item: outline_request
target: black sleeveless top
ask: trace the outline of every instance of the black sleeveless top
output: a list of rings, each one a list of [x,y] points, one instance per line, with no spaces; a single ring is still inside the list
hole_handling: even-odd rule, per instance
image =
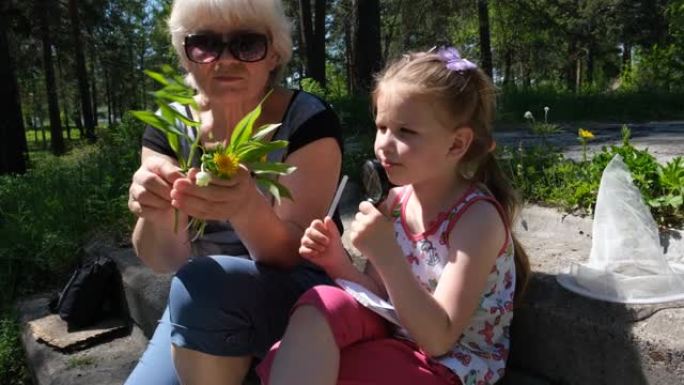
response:
[[[272,140],[287,140],[289,147],[268,153],[268,160],[274,162],[282,162],[289,155],[310,143],[319,139],[330,137],[336,139],[341,151],[343,146],[340,123],[336,115],[329,105],[317,97],[304,91],[295,90],[290,102],[283,117],[282,123],[274,134]],[[201,255],[222,254],[237,256],[248,254],[247,250],[241,242],[228,221],[208,221],[203,236],[193,243],[193,255],[197,256]],[[169,144],[165,134],[154,128],[148,126],[144,133],[142,142],[143,146],[176,159],[176,155]],[[187,126],[178,120],[178,128],[187,133],[193,139],[196,134],[196,129]],[[190,145],[185,139],[180,139],[180,147],[184,157],[188,158]],[[173,108],[191,118],[189,110],[179,104],[171,104]],[[193,166],[198,167],[201,154],[192,159]],[[342,230],[339,214],[335,212],[335,221]]]

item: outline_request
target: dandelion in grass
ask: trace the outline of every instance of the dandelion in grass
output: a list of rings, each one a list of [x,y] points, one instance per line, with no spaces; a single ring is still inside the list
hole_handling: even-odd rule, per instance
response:
[[[594,134],[590,131],[583,128],[579,128],[578,133],[578,139],[580,142],[582,146],[583,152],[583,161],[586,162],[587,160],[587,145],[588,141],[592,140],[595,138]]]

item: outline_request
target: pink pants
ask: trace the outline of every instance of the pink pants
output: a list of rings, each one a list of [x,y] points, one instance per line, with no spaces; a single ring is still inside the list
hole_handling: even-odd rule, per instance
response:
[[[304,293],[293,307],[292,312],[299,306],[308,305],[315,307],[326,317],[340,351],[340,362],[337,385],[460,385],[462,381],[446,367],[431,359],[412,342],[392,337],[390,324],[375,313],[365,308],[343,290],[332,286],[316,286]],[[279,347],[279,341],[271,349],[257,369],[263,384],[268,384],[271,366]]]

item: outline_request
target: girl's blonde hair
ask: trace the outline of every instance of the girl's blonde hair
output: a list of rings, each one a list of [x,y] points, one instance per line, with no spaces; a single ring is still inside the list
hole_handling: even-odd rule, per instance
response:
[[[475,67],[462,70],[454,70],[447,68],[445,59],[439,52],[426,52],[412,53],[405,55],[387,66],[385,70],[376,76],[376,84],[372,96],[375,105],[381,85],[391,82],[405,85],[411,94],[429,98],[450,117],[454,129],[470,127],[474,134],[473,141],[461,161],[458,171],[465,180],[484,185],[502,206],[507,227],[510,229],[520,204],[518,197],[509,180],[500,168],[493,154],[495,143],[492,134],[492,129],[496,99],[496,89],[491,80],[481,69]],[[513,236],[516,270],[516,301],[520,298],[526,285],[530,270],[528,256],[517,239]]]
[[[238,28],[263,28],[270,38],[273,51],[278,55],[278,66],[272,71],[270,79],[272,85],[281,79],[286,65],[292,57],[291,23],[284,12],[281,0],[174,0],[168,24],[171,35],[172,43],[184,67],[188,62],[183,47],[183,43],[186,35],[211,26],[229,26]],[[187,79],[191,85],[194,85],[194,80],[190,74]]]

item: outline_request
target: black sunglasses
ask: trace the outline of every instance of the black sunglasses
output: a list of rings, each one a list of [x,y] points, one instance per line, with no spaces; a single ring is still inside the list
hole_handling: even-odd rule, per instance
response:
[[[190,34],[185,37],[184,44],[184,49],[187,57],[190,61],[201,64],[205,64],[213,62],[220,58],[226,48],[235,59],[244,62],[256,62],[262,60],[266,57],[268,46],[268,39],[266,35],[253,32],[240,32],[228,36],[214,33],[208,33]]]

